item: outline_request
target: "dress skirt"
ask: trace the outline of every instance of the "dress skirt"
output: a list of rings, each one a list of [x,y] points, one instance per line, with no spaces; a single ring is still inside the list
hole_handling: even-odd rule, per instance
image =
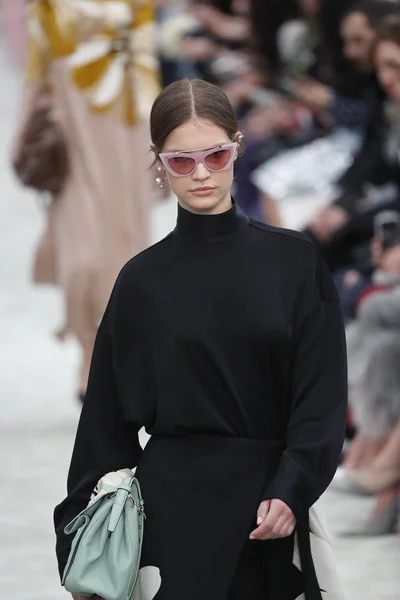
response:
[[[322,600],[313,565],[307,523],[306,530],[307,542],[298,545],[304,569],[295,559],[297,547],[295,537],[263,542],[249,540],[249,533],[255,526],[256,515],[266,483],[274,476],[283,450],[283,442],[203,435],[189,435],[172,437],[152,437],[146,447],[136,470],[145,501],[146,520],[139,585],[134,600],[240,600]],[[328,597],[340,599],[340,594]],[[299,524],[297,538],[302,529]]]

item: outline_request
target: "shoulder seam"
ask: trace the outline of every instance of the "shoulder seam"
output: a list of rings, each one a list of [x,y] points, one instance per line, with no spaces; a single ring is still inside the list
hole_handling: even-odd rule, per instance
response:
[[[259,230],[274,234],[293,238],[303,242],[312,247],[315,247],[314,243],[302,233],[294,230],[270,226],[266,224],[256,221],[252,219],[249,219],[250,225]]]

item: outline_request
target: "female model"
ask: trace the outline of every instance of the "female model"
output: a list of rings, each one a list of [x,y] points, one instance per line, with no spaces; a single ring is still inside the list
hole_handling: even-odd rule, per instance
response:
[[[146,505],[147,518],[141,566],[160,570],[160,588],[156,594],[142,596],[159,600],[296,600],[321,600],[324,587],[317,579],[311,556],[308,511],[331,481],[339,460],[344,434],[347,394],[345,343],[340,307],[332,282],[314,246],[302,234],[276,229],[251,221],[239,210],[231,196],[234,162],[242,151],[242,139],[232,107],[221,89],[199,80],[182,80],[167,86],[154,103],[151,116],[152,147],[161,179],[167,178],[179,202],[176,228],[163,240],[131,260],[120,273],[98,332],[91,368],[87,397],[80,420],[68,481],[68,497],[55,510],[59,567],[63,573],[72,541],[62,532],[66,524],[86,505],[93,487],[106,472],[135,465]],[[139,444],[138,431],[143,425],[152,437],[143,452]],[[295,539],[301,556],[301,572],[293,562]]]

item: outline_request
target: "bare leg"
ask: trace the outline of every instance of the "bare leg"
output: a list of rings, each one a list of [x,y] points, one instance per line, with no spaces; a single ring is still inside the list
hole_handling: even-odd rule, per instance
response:
[[[393,503],[398,493],[398,490],[387,490],[389,491],[383,492],[376,497],[376,502],[373,510],[372,517],[380,513]]]
[[[395,427],[391,433],[385,445],[374,461],[372,466],[378,468],[389,468],[393,467],[398,466],[400,473],[400,418]]]
[[[357,433],[350,445],[347,453],[342,465],[345,468],[351,469],[371,464],[375,459],[384,446],[387,440],[372,440],[359,433]]]
[[[398,489],[400,485],[400,419],[390,435],[384,447],[369,466],[351,471],[350,477],[354,481],[362,488],[367,491],[376,495],[386,491]]]

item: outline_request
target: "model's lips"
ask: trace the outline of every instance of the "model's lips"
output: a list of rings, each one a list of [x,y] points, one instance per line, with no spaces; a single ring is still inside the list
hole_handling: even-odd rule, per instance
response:
[[[217,188],[206,186],[204,187],[199,187],[192,190],[191,190],[193,193],[198,192],[203,192],[212,191],[216,189]]]

